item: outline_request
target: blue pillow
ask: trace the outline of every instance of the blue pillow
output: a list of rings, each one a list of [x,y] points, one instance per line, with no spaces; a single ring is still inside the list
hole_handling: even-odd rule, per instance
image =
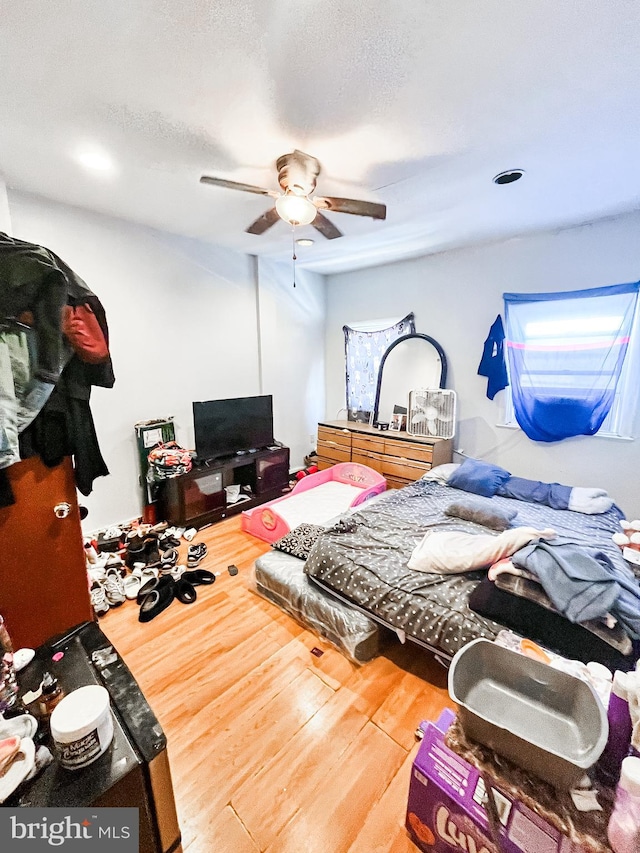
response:
[[[501,485],[511,476],[509,472],[499,466],[474,459],[466,459],[454,473],[448,478],[447,485],[459,489],[476,494],[488,497],[494,496]]]

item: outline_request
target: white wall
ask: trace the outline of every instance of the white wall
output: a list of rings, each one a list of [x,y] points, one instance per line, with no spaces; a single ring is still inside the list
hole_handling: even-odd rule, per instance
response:
[[[292,446],[292,465],[300,464],[308,447],[307,420],[325,409],[321,382],[319,397],[307,412],[308,372],[318,374],[318,340],[321,354],[323,320],[314,310],[324,305],[324,284],[321,275],[310,275],[295,289],[278,280],[279,270],[272,269],[262,289],[258,281],[258,266],[253,257],[31,196],[8,192],[14,236],[49,247],[75,270],[102,301],[107,314],[116,382],[112,390],[93,388],[91,405],[101,449],[111,474],[96,481],[92,495],[81,500],[90,509],[85,528],[94,529],[139,515],[142,504],[133,424],[138,420],[175,415],[178,442],[194,447],[191,401],[273,393],[276,437]],[[292,407],[301,413],[293,421],[288,417]],[[270,326],[278,321],[278,335]],[[261,387],[262,374],[269,380]]]
[[[6,184],[2,174],[0,172],[0,231],[10,235],[12,234],[11,219]]]
[[[339,408],[345,405],[343,324],[350,321],[399,316],[415,310],[417,331],[431,335],[442,344],[449,363],[448,387],[458,391],[459,433],[455,441],[466,453],[504,466],[515,475],[568,484],[606,488],[630,518],[640,517],[640,490],[637,483],[640,470],[640,415],[636,414],[632,441],[583,436],[548,445],[530,441],[521,431],[498,427],[501,415],[500,394],[493,403],[486,398],[486,379],[476,375],[484,340],[496,315],[503,312],[502,292],[510,291],[528,292],[577,289],[638,280],[640,276],[640,213],[581,227],[448,252],[350,273],[332,275],[327,278],[327,417],[334,417]]]
[[[281,264],[260,257],[258,261],[260,327],[261,331],[262,371],[263,390],[279,401],[278,410],[274,414],[274,427],[275,437],[291,448],[291,467],[301,467],[305,455],[316,446],[317,423],[325,416],[324,380],[325,290],[323,277],[316,273],[297,269],[295,289],[291,264]]]

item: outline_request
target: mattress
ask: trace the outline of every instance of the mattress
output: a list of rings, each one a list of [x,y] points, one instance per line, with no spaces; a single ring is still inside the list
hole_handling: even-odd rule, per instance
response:
[[[449,659],[466,643],[478,637],[493,638],[505,626],[475,614],[469,607],[469,597],[486,573],[482,571],[446,576],[410,570],[407,564],[412,551],[428,530],[458,530],[473,533],[489,533],[488,529],[477,524],[446,516],[443,512],[449,504],[467,493],[437,483],[420,480],[400,490],[388,492],[377,502],[350,515],[348,524],[336,527],[323,534],[313,547],[304,569],[314,582],[360,608],[394,630]],[[623,562],[619,550],[610,537],[619,529],[620,512],[615,508],[604,514],[591,516],[496,496],[490,500],[499,507],[515,509],[518,513],[511,525],[526,525],[541,529],[551,527],[559,534],[584,547],[599,547],[617,563]]]
[[[310,582],[304,572],[304,561],[288,554],[273,550],[261,556],[255,563],[255,581],[257,591],[307,627],[334,644],[357,662],[364,662],[377,655],[380,643],[380,629],[377,623],[364,614],[344,604],[328,593],[320,589]]]
[[[291,496],[277,502],[274,507],[279,516],[283,518],[291,530],[303,523],[322,525],[340,513],[346,511],[351,505],[355,499],[362,495],[363,490],[358,487],[335,481],[328,481],[316,487]]]

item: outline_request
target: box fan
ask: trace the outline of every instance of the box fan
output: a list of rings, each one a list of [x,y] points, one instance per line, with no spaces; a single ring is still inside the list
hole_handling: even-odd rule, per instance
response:
[[[410,391],[409,398],[409,408],[407,420],[407,433],[412,435],[448,439],[453,438],[455,434],[456,404],[456,391],[445,389],[420,389]]]

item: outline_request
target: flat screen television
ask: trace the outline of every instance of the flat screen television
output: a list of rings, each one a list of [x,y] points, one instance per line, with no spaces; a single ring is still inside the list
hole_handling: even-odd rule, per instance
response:
[[[251,450],[264,448],[274,443],[272,395],[259,396],[200,402],[193,402],[193,412],[196,452],[199,460],[209,460]]]

